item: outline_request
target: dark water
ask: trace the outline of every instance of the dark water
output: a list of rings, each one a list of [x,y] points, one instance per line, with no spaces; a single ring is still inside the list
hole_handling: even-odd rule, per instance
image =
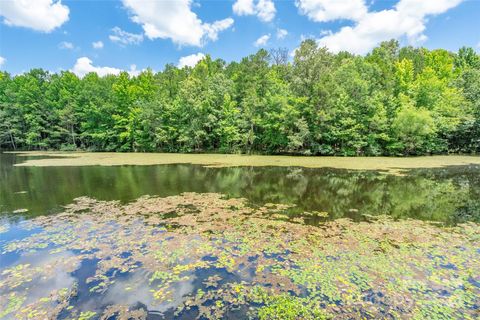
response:
[[[443,222],[450,225],[467,221],[480,222],[480,166],[463,166],[433,169],[420,169],[410,170],[407,175],[399,176],[375,172],[322,169],[271,167],[208,168],[197,165],[117,166],[109,167],[92,166],[78,167],[13,167],[25,158],[8,154],[0,154],[0,213],[12,219],[55,213],[78,196],[87,196],[102,200],[120,200],[126,203],[143,195],[169,196],[185,192],[217,192],[232,197],[245,197],[253,204],[276,203],[296,204],[291,213],[307,211],[321,211],[329,213],[329,220],[344,217],[361,220],[364,215],[390,215],[396,218],[410,218]],[[20,209],[26,212],[12,213]]]

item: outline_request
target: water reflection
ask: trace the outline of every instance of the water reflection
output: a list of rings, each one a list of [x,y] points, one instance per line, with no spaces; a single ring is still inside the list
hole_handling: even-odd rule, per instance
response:
[[[403,177],[373,172],[321,169],[270,167],[210,168],[194,165],[134,166],[100,167],[12,167],[19,158],[8,154],[0,154],[0,211],[10,214],[16,210],[14,217],[34,216],[60,210],[60,206],[68,204],[76,197],[87,196],[107,200],[131,201],[145,194],[165,196],[188,192],[218,192],[233,197],[245,197],[253,204],[262,204],[267,202],[297,204],[296,212],[309,211],[327,212],[330,219],[345,217],[361,220],[364,215],[390,215],[396,218],[412,218],[445,222],[452,224],[467,221],[480,221],[480,166],[463,166],[437,169],[413,170]],[[20,212],[26,208],[29,212]]]

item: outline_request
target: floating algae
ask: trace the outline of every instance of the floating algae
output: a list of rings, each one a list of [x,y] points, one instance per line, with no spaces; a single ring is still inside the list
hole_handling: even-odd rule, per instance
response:
[[[294,221],[283,219],[283,213],[288,206],[269,203],[259,207],[250,207],[245,199],[228,199],[217,193],[185,193],[169,197],[142,197],[128,204],[112,201],[99,201],[85,197],[77,199],[60,214],[35,218],[21,223],[21,228],[38,231],[21,239],[0,241],[1,258],[8,262],[0,273],[0,309],[4,318],[144,319],[151,315],[167,318],[258,318],[262,319],[383,318],[405,318],[432,319],[453,318],[476,319],[480,314],[480,226],[474,222],[447,228],[416,220],[395,221],[386,217],[377,217],[367,222],[355,223],[348,219],[329,221],[316,226],[302,224],[300,218]],[[314,212],[309,215],[322,216],[323,212]]]
[[[19,208],[21,209],[17,209],[12,212],[14,213],[24,213],[28,212],[28,209],[24,208]]]
[[[203,165],[209,167],[240,167],[244,166],[251,167],[266,166],[289,167],[322,168],[333,168],[353,170],[381,170],[393,174],[402,174],[403,171],[416,168],[440,168],[448,166],[471,165],[480,165],[480,156],[460,156],[456,155],[444,156],[400,157],[358,157],[280,156],[221,154],[196,154],[162,153],[82,152],[52,152],[30,151],[28,152],[14,152],[20,156],[46,157],[38,159],[28,159],[22,163],[16,164],[16,166],[87,166],[98,165],[103,166],[138,165],[179,164],[183,163]]]

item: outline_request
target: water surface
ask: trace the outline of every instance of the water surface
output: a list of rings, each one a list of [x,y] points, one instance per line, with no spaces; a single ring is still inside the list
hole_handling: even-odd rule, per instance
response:
[[[180,164],[141,166],[14,167],[14,163],[20,163],[33,157],[18,157],[12,154],[0,154],[0,211],[7,214],[20,209],[29,210],[12,217],[29,217],[58,211],[62,206],[71,203],[75,197],[87,196],[101,200],[119,200],[125,202],[131,201],[143,195],[169,196],[187,192],[217,192],[233,197],[245,197],[254,204],[260,205],[269,202],[297,205],[295,212],[310,211],[328,212],[330,219],[348,217],[358,220],[364,215],[389,215],[396,218],[411,218],[444,222],[450,224],[467,221],[480,221],[480,165],[472,165],[430,169],[412,169],[405,175],[384,174],[380,171],[369,171],[292,167],[245,167],[211,168],[198,165]]]
[[[0,318],[160,319],[273,318],[291,319],[346,318],[474,318],[479,314],[480,280],[480,167],[475,165],[409,170],[405,175],[394,175],[383,172],[318,168],[284,167],[247,167],[207,168],[199,165],[179,164],[143,166],[13,167],[24,159],[11,154],[0,154]]]

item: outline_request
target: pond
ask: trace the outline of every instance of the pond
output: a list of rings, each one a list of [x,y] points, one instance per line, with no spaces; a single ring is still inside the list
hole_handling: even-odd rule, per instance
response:
[[[474,319],[480,316],[480,166],[476,157],[472,163],[444,167],[416,168],[399,171],[354,169],[349,167],[334,168],[301,166],[211,166],[183,163],[101,166],[68,165],[68,158],[58,165],[38,166],[13,166],[42,158],[46,155],[28,155],[0,154],[0,318],[13,319],[239,319],[404,318],[433,319],[455,318]]]

